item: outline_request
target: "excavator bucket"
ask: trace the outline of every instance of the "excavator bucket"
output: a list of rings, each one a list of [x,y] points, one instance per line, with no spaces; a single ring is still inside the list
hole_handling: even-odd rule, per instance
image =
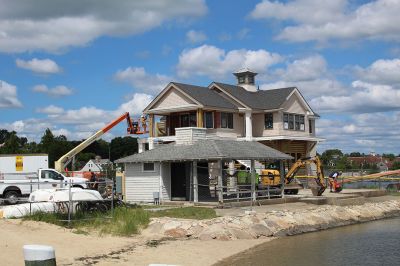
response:
[[[311,187],[311,189],[313,196],[321,196],[325,190],[325,187],[317,186],[315,187]]]

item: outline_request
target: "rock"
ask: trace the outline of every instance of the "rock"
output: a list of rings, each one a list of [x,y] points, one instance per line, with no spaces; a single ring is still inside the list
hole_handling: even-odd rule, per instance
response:
[[[161,234],[162,232],[161,233],[163,226],[163,224],[159,222],[154,222],[156,223],[151,223],[147,228],[148,231],[152,233]]]
[[[180,226],[181,226],[181,222],[176,221],[172,220],[173,221],[170,221],[164,224],[163,228],[166,232],[167,231],[171,229],[174,229]]]
[[[187,235],[187,234],[186,230],[185,230],[181,228],[176,228],[174,229],[167,230],[163,233],[167,236],[173,237],[175,238],[179,238],[186,237]]]
[[[239,239],[253,239],[254,237],[249,233],[247,231],[235,229],[231,228],[233,229],[229,229],[229,231],[232,235],[234,238]]]
[[[215,239],[215,235],[213,239],[213,236],[211,234],[207,233],[201,233],[198,238],[198,239],[203,241],[206,240],[210,240]]]
[[[250,233],[256,237],[265,236],[272,236],[273,234],[273,233],[270,229],[265,226],[261,224],[255,224],[250,227]]]

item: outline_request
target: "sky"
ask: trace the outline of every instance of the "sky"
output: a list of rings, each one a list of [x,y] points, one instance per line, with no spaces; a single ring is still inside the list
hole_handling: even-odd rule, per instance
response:
[[[207,86],[214,81],[236,84],[233,71],[247,67],[257,72],[256,82],[260,89],[267,89],[296,86],[321,118],[316,122],[317,136],[326,139],[317,146],[319,151],[336,148],[346,152],[400,153],[400,0],[357,1],[353,0],[274,0],[217,0],[213,1],[197,0],[160,0],[136,1],[82,0],[78,1],[58,0],[0,0],[0,128],[15,131],[33,141],[39,141],[45,129],[50,128],[55,135],[64,134],[69,140],[86,138],[126,111],[137,117],[151,100],[171,81]],[[105,136],[106,140],[125,135],[124,125],[120,125]]]

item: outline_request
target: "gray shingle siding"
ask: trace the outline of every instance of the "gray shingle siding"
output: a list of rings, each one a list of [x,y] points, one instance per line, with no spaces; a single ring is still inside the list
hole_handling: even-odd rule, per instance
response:
[[[155,149],[146,151],[142,153],[129,156],[115,161],[118,163],[153,162],[172,161],[189,161],[196,160],[243,159],[254,159],[258,160],[269,159],[292,159],[292,157],[286,154],[257,142],[240,141],[230,140],[199,140],[191,145],[178,145],[174,143],[163,145]]]

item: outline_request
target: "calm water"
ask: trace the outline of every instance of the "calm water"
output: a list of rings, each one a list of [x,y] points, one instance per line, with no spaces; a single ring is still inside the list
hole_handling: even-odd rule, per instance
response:
[[[294,266],[329,265],[400,265],[400,218],[390,219],[343,227],[317,232],[283,238],[266,243],[251,250],[238,255],[225,262],[219,264],[221,265],[267,265],[276,266],[289,265]]]

